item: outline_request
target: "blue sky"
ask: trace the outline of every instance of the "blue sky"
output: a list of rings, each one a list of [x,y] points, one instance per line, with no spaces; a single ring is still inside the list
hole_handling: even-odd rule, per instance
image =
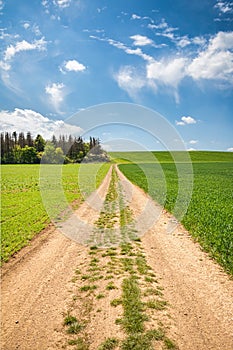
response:
[[[186,0],[120,0],[116,1],[78,0],[0,0],[0,79],[0,115],[1,129],[7,131],[30,131],[34,134],[40,133],[47,138],[52,134],[80,132],[84,115],[76,117],[75,126],[70,127],[69,117],[78,112],[96,105],[115,102],[139,104],[160,113],[179,133],[187,149],[233,150],[233,1],[197,0],[191,2]],[[112,125],[95,129],[95,135],[107,144],[114,138],[127,138],[127,132],[124,126],[115,129]],[[143,134],[135,127],[131,139],[136,141]],[[147,138],[146,148],[153,148],[157,146]],[[98,122],[93,119],[93,126]]]

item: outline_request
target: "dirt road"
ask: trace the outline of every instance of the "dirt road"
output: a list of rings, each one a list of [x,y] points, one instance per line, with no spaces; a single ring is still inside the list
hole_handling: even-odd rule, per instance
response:
[[[30,247],[20,252],[13,261],[2,268],[2,330],[1,349],[6,350],[22,349],[23,350],[36,349],[40,350],[74,348],[68,341],[64,325],[64,316],[67,310],[73,310],[81,317],[88,316],[85,333],[89,343],[89,348],[95,350],[102,340],[113,335],[123,339],[122,329],[113,322],[122,313],[121,309],[108,307],[110,300],[120,296],[122,279],[118,267],[114,265],[115,273],[112,283],[116,284],[102,300],[100,291],[93,300],[93,294],[78,294],[83,284],[82,279],[78,280],[77,273],[86,276],[94,261],[89,248],[68,238],[56,229],[51,227],[50,233],[44,233],[45,239],[35,239]],[[216,263],[209,258],[191,238],[180,224],[172,233],[168,234],[167,228],[174,219],[153,202],[143,191],[133,185],[118,171],[121,186],[128,205],[134,216],[136,229],[141,238],[141,248],[144,252],[148,263],[153,270],[168,305],[166,309],[151,316],[152,323],[163,323],[169,336],[180,350],[229,350],[233,349],[233,282]],[[76,215],[91,226],[96,222],[109,186],[111,175],[110,171],[96,194],[79,208]],[[104,265],[102,265],[102,279],[99,275],[98,288],[106,291],[107,275],[104,275]],[[101,258],[103,262],[110,266],[109,259],[102,254]],[[74,217],[66,226],[67,231],[73,224]],[[156,349],[162,349],[164,344],[157,343]]]

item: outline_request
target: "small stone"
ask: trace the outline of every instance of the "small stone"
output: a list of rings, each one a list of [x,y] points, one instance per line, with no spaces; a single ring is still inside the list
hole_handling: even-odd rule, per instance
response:
[[[19,322],[20,321],[16,320],[15,323],[18,324]]]

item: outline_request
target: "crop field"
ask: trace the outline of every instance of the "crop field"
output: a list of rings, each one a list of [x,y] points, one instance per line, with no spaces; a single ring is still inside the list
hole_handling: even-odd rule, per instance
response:
[[[186,152],[178,151],[173,151],[172,153],[167,151],[158,152],[144,152],[138,151],[140,152],[108,152],[114,162],[122,164],[132,162],[137,164],[140,163],[149,163],[153,162],[162,163],[173,163],[173,159],[172,154],[182,161],[187,158],[187,156],[191,158],[192,163],[199,162],[197,163],[208,162],[233,162],[233,155],[231,152],[205,151]]]
[[[9,257],[26,245],[34,236],[47,226],[50,220],[42,202],[40,187],[40,173],[41,169],[40,165],[1,165],[2,179],[2,202],[1,215],[2,231],[1,236],[2,246],[1,257],[3,261],[7,261]],[[81,165],[76,164],[72,165],[66,165],[62,167],[62,183],[66,200],[71,203],[75,209],[87,194],[94,190],[94,186],[98,187],[109,169],[109,164],[105,164],[100,167],[98,164],[89,164]],[[82,192],[78,184],[78,176],[80,170],[81,175]],[[50,169],[56,172],[56,165],[49,165]],[[93,181],[93,175],[97,173],[96,177]]]
[[[185,227],[216,260],[229,271],[233,274],[233,180],[233,154],[229,152],[189,152],[193,167],[194,183],[191,200],[186,213],[182,218],[182,222]],[[2,260],[7,262],[8,258],[28,243],[34,236],[48,225],[50,218],[42,202],[40,187],[40,179],[43,175],[40,165],[2,165]],[[134,183],[140,187],[173,214],[178,192],[178,173],[170,152],[119,152],[110,154],[114,162],[119,163],[120,170]],[[72,208],[77,208],[82,201],[87,196],[100,184],[108,170],[110,165],[87,164],[83,165],[74,164],[62,166],[62,188],[67,202],[72,204]],[[57,174],[61,169],[54,165],[48,166],[53,172],[52,184],[57,181]],[[57,203],[56,214],[63,209],[59,205],[59,198],[55,196],[53,202]],[[182,153],[177,152],[176,159],[181,159],[180,167],[182,168]],[[48,197],[53,201],[48,190]]]
[[[182,220],[182,223],[195,239],[199,241],[203,248],[207,251],[229,272],[233,274],[233,154],[229,153],[215,152],[190,152],[193,165],[193,169],[194,183],[191,200],[187,211]],[[152,198],[164,205],[169,212],[173,212],[178,192],[178,173],[175,165],[166,153],[156,154],[160,162],[159,164],[154,164],[148,163],[145,155],[135,153],[134,157],[138,164],[120,164],[118,168],[134,183],[150,194]],[[164,202],[164,183],[161,178],[161,171],[160,167],[162,167],[166,182],[166,194]],[[116,154],[117,159],[123,159],[123,163],[127,163],[127,154]],[[141,163],[144,157],[146,163]],[[116,155],[112,154],[112,158]],[[150,183],[150,188],[147,184]]]

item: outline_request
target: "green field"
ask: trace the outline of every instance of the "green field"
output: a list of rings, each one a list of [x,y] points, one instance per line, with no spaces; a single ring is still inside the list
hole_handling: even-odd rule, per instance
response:
[[[221,152],[190,152],[190,156],[193,164],[193,185],[192,197],[186,213],[181,221],[187,230],[199,241],[203,248],[207,251],[229,272],[233,274],[233,154]],[[164,205],[168,211],[173,212],[177,198],[178,188],[178,175],[176,167],[174,163],[167,153],[156,153],[157,158],[160,160],[160,164],[156,164],[149,163],[146,154],[136,153],[132,156],[137,164],[126,164],[128,155],[124,153],[111,154],[112,158],[123,159],[123,164],[119,165],[120,170],[133,182],[150,194],[152,198]],[[161,176],[161,168],[165,178],[165,182]],[[185,170],[184,173],[184,179],[181,179],[185,185]]]
[[[42,171],[40,165],[1,165],[2,181],[2,197],[1,218],[2,230],[1,234],[2,248],[1,257],[3,261],[7,261],[9,257],[26,245],[38,233],[47,226],[50,221],[48,214],[42,202],[40,187],[40,178],[46,173]],[[48,165],[47,168],[54,174],[62,170],[62,183],[65,197],[69,203],[73,203],[73,207],[77,207],[79,203],[83,200],[83,196],[85,197],[99,185],[109,169],[110,164],[105,164],[101,167],[97,164],[86,164],[81,166],[77,164],[65,165],[61,167],[56,165]],[[81,173],[81,184],[82,190],[81,192],[78,183],[78,177]],[[57,203],[58,207],[59,210],[59,203]]]
[[[149,163],[154,162],[163,163],[167,162],[169,163],[173,162],[173,155],[181,161],[187,160],[187,157],[190,158],[193,163],[196,162],[200,163],[203,162],[233,162],[233,152],[203,151],[192,151],[190,152],[174,151],[171,153],[167,151],[162,152],[156,151],[158,152],[110,152],[109,154],[112,160],[117,163],[128,163],[132,162],[137,164],[140,163]]]
[[[174,152],[175,164],[170,152],[119,152],[110,154],[114,162],[120,163],[119,168],[129,179],[147,192],[168,210],[176,215],[193,236],[227,271],[233,273],[233,153],[228,152],[189,152],[188,155],[181,152]],[[7,261],[9,257],[24,246],[39,232],[48,225],[51,217],[56,217],[68,203],[72,203],[72,208],[77,208],[81,201],[100,184],[110,166],[106,164],[99,168],[99,164],[88,164],[82,165],[75,164],[66,166],[47,165],[44,171],[40,165],[5,165],[1,166],[2,174],[2,261]],[[52,205],[52,209],[43,207],[47,199]],[[64,193],[57,195],[57,187],[61,186]],[[45,177],[44,191],[41,191],[41,181]],[[186,211],[189,200],[188,195],[189,190],[192,195],[191,200]],[[61,198],[65,198],[66,203],[61,203]],[[41,194],[46,197],[43,204]],[[190,180],[193,180],[193,190],[191,186]],[[62,176],[59,181],[59,175],[62,171]],[[191,159],[191,164],[187,161]],[[185,209],[185,214],[181,211]]]

